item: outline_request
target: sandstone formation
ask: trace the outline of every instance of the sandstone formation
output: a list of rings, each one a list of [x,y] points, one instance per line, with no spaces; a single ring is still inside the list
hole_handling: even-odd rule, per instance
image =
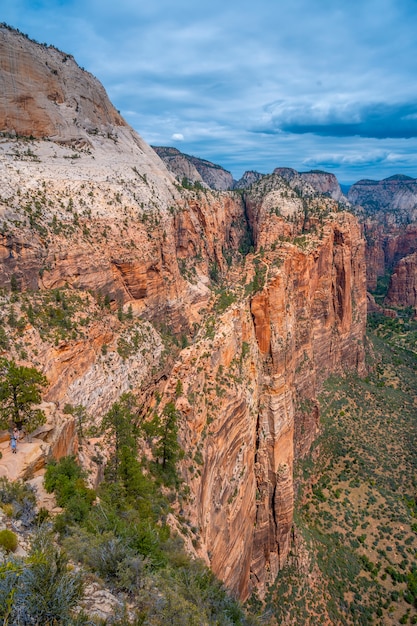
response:
[[[245,599],[253,588],[262,593],[284,563],[290,548],[293,519],[293,465],[296,458],[307,454],[318,428],[319,408],[316,395],[325,376],[351,368],[364,371],[363,341],[366,312],[364,238],[355,217],[296,172],[284,179],[279,172],[260,178],[245,194],[181,188],[153,150],[119,118],[96,80],[55,49],[44,47],[1,27],[2,58],[10,59],[1,74],[3,111],[17,110],[0,118],[3,136],[0,142],[0,286],[4,288],[0,322],[11,342],[0,349],[20,362],[31,363],[42,369],[50,382],[45,398],[53,403],[61,421],[65,405],[83,405],[93,426],[123,391],[132,390],[145,408],[156,408],[156,390],[161,401],[174,401],[180,414],[180,441],[185,453],[180,469],[190,493],[180,513],[189,520],[193,541],[188,544],[240,598]],[[70,434],[65,433],[62,445],[46,432],[45,438],[58,456],[65,453]],[[30,78],[37,102],[17,98]],[[56,104],[48,105],[51,83],[60,95]],[[202,167],[217,175],[219,168],[203,161]],[[83,94],[78,116],[69,111]],[[90,133],[86,116],[98,131]],[[175,393],[180,380],[183,393]]]
[[[306,172],[297,172],[291,168],[279,167],[274,170],[274,174],[278,174],[287,180],[293,180],[298,177],[310,185],[316,192],[324,194],[340,202],[346,202],[346,199],[342,192],[339,184],[336,178],[333,174],[318,170],[313,170]]]
[[[181,181],[185,178],[192,183],[197,183],[205,185],[214,190],[228,190],[233,188],[235,182],[230,172],[219,166],[209,161],[185,154],[172,147],[165,147],[153,146],[153,148],[176,178]]]
[[[33,52],[33,42],[5,26],[0,26],[0,130],[7,133],[40,138],[47,138],[66,143],[74,142],[80,145],[89,144],[89,136],[99,133],[114,133],[117,127],[126,127],[126,123],[110,103],[102,86],[91,74],[80,69],[72,57],[50,46],[37,46],[35,56]]]
[[[388,292],[385,301],[389,306],[417,307],[417,252],[403,257],[395,267],[391,276]]]

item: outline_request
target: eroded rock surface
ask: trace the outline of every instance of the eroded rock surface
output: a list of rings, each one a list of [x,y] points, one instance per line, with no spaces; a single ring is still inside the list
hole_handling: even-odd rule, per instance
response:
[[[65,404],[84,405],[95,424],[122,392],[132,390],[145,407],[154,407],[156,390],[163,401],[174,401],[180,414],[180,440],[186,454],[179,469],[191,492],[182,514],[188,518],[194,539],[189,545],[242,600],[255,588],[262,594],[284,564],[290,547],[293,518],[293,465],[296,458],[307,453],[318,427],[317,393],[325,376],[350,368],[363,372],[363,342],[366,308],[364,241],[355,216],[342,212],[327,183],[327,196],[317,193],[313,183],[299,175],[262,177],[244,194],[180,188],[157,155],[119,118],[92,76],[76,67],[75,62],[58,51],[34,43],[1,27],[3,90],[0,151],[0,286],[24,294],[31,290],[34,306],[37,294],[78,294],[71,333],[63,334],[44,328],[24,300],[3,301],[2,322],[17,342],[10,349],[14,359],[36,364],[49,378],[46,397],[61,415]],[[73,439],[67,427],[59,438],[45,430],[44,439],[58,457],[76,445],[75,423],[72,419]],[[19,98],[31,84],[37,100]],[[13,316],[24,319],[18,330],[9,321]],[[29,139],[28,124],[33,125],[35,139]],[[24,340],[25,355],[16,345]],[[183,393],[175,393],[180,379]],[[47,97],[54,89],[55,101]]]

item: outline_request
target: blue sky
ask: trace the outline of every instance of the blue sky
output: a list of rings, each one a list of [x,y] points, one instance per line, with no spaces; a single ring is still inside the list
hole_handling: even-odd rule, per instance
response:
[[[0,19],[40,42],[46,42],[74,55],[78,63],[101,80],[115,106],[147,142],[156,145],[172,145],[184,152],[208,159],[225,167],[238,179],[247,168],[267,173],[279,166],[289,166],[298,170],[321,169],[333,172],[342,183],[351,183],[361,178],[381,179],[398,172],[417,178],[417,0],[302,0],[199,0],[13,0],[6,0],[0,11]]]

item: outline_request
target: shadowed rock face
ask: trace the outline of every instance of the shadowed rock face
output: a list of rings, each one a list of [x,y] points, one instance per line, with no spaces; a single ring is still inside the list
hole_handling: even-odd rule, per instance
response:
[[[417,307],[417,253],[415,253],[403,257],[395,267],[391,276],[389,288],[385,301],[388,306],[406,306]]]
[[[107,297],[114,309],[131,306],[139,330],[136,351],[124,360],[116,349],[126,330],[109,311],[74,338],[50,344],[28,323],[19,341],[35,345],[37,358],[50,383],[46,399],[57,404],[83,404],[96,416],[102,414],[125,390],[132,389],[145,406],[153,406],[153,394],[157,389],[163,402],[174,401],[180,414],[180,440],[186,454],[179,469],[191,492],[182,512],[196,531],[194,546],[188,538],[189,548],[204,559],[225,584],[244,600],[255,587],[262,593],[284,563],[290,547],[294,505],[293,460],[306,454],[318,428],[319,409],[316,395],[325,376],[349,368],[363,371],[363,342],[366,308],[364,242],[355,216],[341,212],[335,199],[316,194],[312,183],[300,178],[285,180],[277,174],[259,179],[246,194],[180,189],[157,155],[120,119],[95,79],[78,68],[72,59],[3,28],[0,79],[9,95],[1,100],[4,131],[53,139],[49,141],[4,137],[0,142],[0,211],[3,227],[0,240],[0,286],[9,288],[13,277],[21,289],[46,291],[59,287]],[[18,100],[28,81],[46,86],[34,100]],[[189,345],[181,349],[166,341],[167,330],[178,339],[185,337]],[[69,434],[53,442],[56,456],[68,448]],[[89,148],[62,144],[78,137],[86,140]],[[56,103],[47,98],[53,86],[59,96]],[[17,110],[10,114],[10,97],[14,97]],[[178,380],[182,381],[183,395],[176,394]],[[86,118],[99,130],[94,133]]]

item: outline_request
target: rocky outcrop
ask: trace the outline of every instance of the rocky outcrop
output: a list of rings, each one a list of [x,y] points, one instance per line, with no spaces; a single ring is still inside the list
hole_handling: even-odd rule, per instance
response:
[[[98,133],[114,133],[115,128],[125,126],[126,123],[110,102],[101,84],[89,73],[81,69],[75,62],[72,56],[64,53],[51,46],[36,45],[26,37],[2,25],[0,31],[0,131],[8,133],[39,138],[45,137],[67,143],[89,144],[89,136]]]
[[[233,188],[235,182],[230,172],[219,166],[209,161],[182,153],[176,148],[153,146],[154,149],[177,179],[181,181],[184,177],[193,184],[197,183],[205,185],[214,190],[229,190]]]
[[[377,313],[393,319],[397,318],[399,316],[395,310],[383,307],[376,302],[374,296],[368,292],[367,295],[367,314],[373,313]]]
[[[47,460],[52,458],[59,459],[65,456],[76,454],[78,449],[78,435],[74,418],[63,414],[57,410],[55,403],[43,402],[40,406],[46,416],[46,423],[39,427],[30,435],[26,435],[19,440],[17,447],[17,454],[13,454],[10,448],[9,435],[5,431],[1,431],[0,442],[0,477],[5,477],[12,481],[21,478],[32,478],[35,473],[39,473],[45,466]]]
[[[335,175],[330,173],[318,170],[312,170],[310,171],[300,173],[301,177],[313,187],[317,192],[325,194],[338,201],[347,201],[343,194],[338,181]]]
[[[164,162],[171,173],[181,182],[184,178],[191,183],[197,183],[205,187],[210,187],[203,179],[189,156],[182,153],[177,149],[172,147],[152,146],[153,149]]]
[[[306,183],[312,187],[314,191],[328,196],[340,202],[345,202],[346,199],[342,192],[336,177],[333,174],[318,170],[313,170],[306,172],[298,172],[290,168],[280,167],[279,168],[275,168],[273,173],[279,175],[289,182],[300,180]]]
[[[388,306],[407,307],[417,307],[417,252],[402,258],[393,270],[390,281],[388,292],[385,301]]]
[[[234,189],[247,189],[253,184],[259,181],[264,175],[256,171],[246,171],[240,179],[234,183]]]

